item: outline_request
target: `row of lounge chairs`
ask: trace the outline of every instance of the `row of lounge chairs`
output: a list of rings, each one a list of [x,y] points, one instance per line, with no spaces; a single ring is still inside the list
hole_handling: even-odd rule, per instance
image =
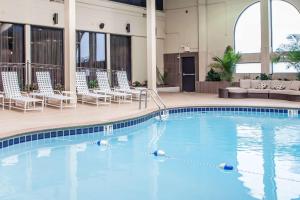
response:
[[[25,93],[20,90],[17,72],[2,72],[3,93],[0,93],[0,104],[3,110],[7,104],[9,109],[15,108],[17,109],[21,109],[25,112],[31,110],[39,110],[43,112],[44,106],[48,106],[57,107],[61,109],[66,108],[76,108],[77,102],[94,104],[98,106],[110,104],[111,102],[124,103],[131,103],[133,99],[138,99],[143,91],[142,89],[133,89],[129,87],[126,71],[117,71],[117,79],[119,87],[114,89],[111,88],[109,82],[107,71],[98,71],[96,73],[98,84],[98,88],[89,90],[85,72],[76,72],[76,95],[69,91],[57,91],[53,89],[49,72],[36,72],[37,83],[38,85],[38,90],[29,93]]]

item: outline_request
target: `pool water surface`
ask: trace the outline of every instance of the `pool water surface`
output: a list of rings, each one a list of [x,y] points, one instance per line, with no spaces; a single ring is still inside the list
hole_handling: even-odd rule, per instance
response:
[[[23,143],[1,150],[0,159],[0,200],[96,200],[100,199],[119,200],[141,200],[224,199],[300,199],[300,117],[289,117],[285,114],[234,112],[228,112],[197,112],[170,114],[167,120],[161,120],[154,118],[135,126],[116,130],[107,133],[101,132],[91,134],[70,136],[46,139]],[[233,171],[225,171],[218,167],[223,162],[234,167]],[[152,153],[159,149],[166,153],[166,157],[156,157]],[[108,146],[96,145],[99,140],[108,140]]]

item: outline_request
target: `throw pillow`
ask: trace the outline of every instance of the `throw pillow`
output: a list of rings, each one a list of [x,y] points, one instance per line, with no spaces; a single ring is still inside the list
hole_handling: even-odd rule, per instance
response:
[[[260,81],[257,86],[256,89],[266,89],[268,86],[266,82],[264,81]]]

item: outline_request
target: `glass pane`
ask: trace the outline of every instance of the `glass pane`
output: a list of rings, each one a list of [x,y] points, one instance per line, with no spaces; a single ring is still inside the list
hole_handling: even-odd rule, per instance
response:
[[[246,9],[241,15],[236,25],[235,32],[235,47],[236,51],[243,53],[259,53],[261,50],[261,37],[260,8],[260,3],[255,3]]]
[[[89,45],[89,33],[87,32],[83,32],[82,34],[81,32],[80,45],[80,62],[83,66],[84,65],[89,63],[90,54],[89,49],[90,48]]]
[[[289,63],[274,63],[273,66],[273,73],[297,73],[297,71],[294,67],[290,67],[289,69],[288,64]]]
[[[261,73],[261,63],[246,63],[242,64],[237,64],[236,67],[236,73]]]
[[[106,54],[105,49],[105,34],[103,34],[97,33],[96,38],[96,61],[98,62],[105,61]]]
[[[280,47],[280,45],[290,43],[287,39],[288,36],[292,34],[300,34],[300,14],[296,8],[294,6],[287,2],[279,0],[273,0],[272,3],[272,17],[273,45],[273,49],[274,51]]]

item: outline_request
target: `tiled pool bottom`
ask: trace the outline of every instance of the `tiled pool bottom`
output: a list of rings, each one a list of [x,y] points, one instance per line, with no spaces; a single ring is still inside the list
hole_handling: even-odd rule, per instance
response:
[[[33,141],[62,137],[78,135],[82,135],[101,132],[110,132],[114,130],[134,126],[144,122],[155,117],[159,116],[159,112],[157,111],[150,114],[140,117],[123,121],[106,124],[94,125],[82,127],[76,127],[61,129],[56,129],[37,132],[25,134],[18,136],[6,138],[0,140],[0,149],[6,148],[15,145]],[[288,116],[293,115],[294,118],[300,116],[300,109],[275,108],[253,107],[186,107],[184,108],[176,108],[166,109],[169,114],[187,113],[202,112],[233,112],[233,114],[245,113],[252,114],[254,113],[260,115]]]

